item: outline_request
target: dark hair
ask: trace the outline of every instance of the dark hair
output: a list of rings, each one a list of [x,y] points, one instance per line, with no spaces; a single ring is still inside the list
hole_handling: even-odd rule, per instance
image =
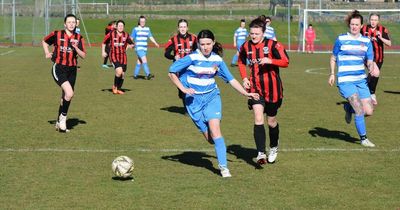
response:
[[[245,19],[241,19],[240,22],[246,22]]]
[[[372,13],[369,15],[369,19],[373,16],[377,16],[378,18],[379,19],[380,19],[380,15],[377,13]]]
[[[111,20],[108,24],[108,26],[111,26],[117,22],[114,20],[112,22]]]
[[[346,21],[347,25],[350,26],[350,23],[352,19],[360,19],[362,25],[363,23],[363,17],[358,10],[355,10],[353,11],[347,16]]]
[[[198,43],[200,39],[204,38],[208,38],[214,41],[215,41],[215,39],[214,35],[210,30],[206,29],[202,30],[201,30],[197,36]],[[222,46],[219,42],[215,42],[214,46],[213,47],[212,52],[213,52],[217,54],[222,57],[223,55],[223,50]],[[193,51],[195,51],[198,47],[199,44],[195,45],[193,45]]]
[[[124,27],[125,26],[125,22],[122,20],[118,20],[116,21],[116,25],[117,27],[119,23],[123,23]]]
[[[178,19],[178,24],[177,24],[179,28],[179,24],[183,22],[187,24],[187,27],[189,25],[187,20],[185,19],[180,19],[179,21]]]
[[[266,28],[265,21],[262,17],[259,17],[251,21],[250,25],[249,23],[249,28],[261,28],[263,32],[264,32]]]
[[[142,15],[141,15],[138,20],[138,25],[140,25],[140,19],[144,18],[145,20],[146,18],[146,17]]]
[[[73,14],[67,14],[64,19],[64,23],[66,23],[67,18],[72,17],[76,19],[74,20],[77,20],[76,16]]]
[[[310,26],[312,26],[312,24],[307,25]]]

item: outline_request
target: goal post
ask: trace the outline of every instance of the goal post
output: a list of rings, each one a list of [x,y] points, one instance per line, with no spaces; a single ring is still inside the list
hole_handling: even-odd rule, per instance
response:
[[[301,27],[302,32],[299,38],[301,40],[301,51],[305,53],[305,34],[309,23],[312,23],[313,27],[316,31],[317,37],[314,44],[316,53],[326,53],[331,52],[334,42],[337,36],[348,31],[348,28],[345,23],[345,17],[355,9],[304,9],[303,12]],[[400,53],[400,41],[392,38],[400,36],[397,24],[400,19],[400,9],[359,9],[358,11],[364,16],[364,25],[369,23],[369,15],[372,13],[378,13],[380,16],[380,23],[388,29],[392,43],[392,47],[385,47],[385,53]]]

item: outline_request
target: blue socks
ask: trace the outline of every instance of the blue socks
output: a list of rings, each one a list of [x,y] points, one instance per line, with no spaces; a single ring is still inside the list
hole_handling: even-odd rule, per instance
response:
[[[150,70],[147,63],[144,63],[142,64],[144,68],[144,71],[147,77],[150,73]]]
[[[355,115],[354,118],[356,128],[358,133],[360,137],[366,135],[366,130],[365,119],[364,115],[359,116]]]
[[[214,139],[214,143],[215,151],[216,152],[219,165],[222,166],[227,167],[227,159],[226,150],[226,146],[224,142],[224,138],[223,137],[219,137],[221,138]]]
[[[141,66],[141,64],[136,64],[136,66],[134,72],[134,76],[137,76],[139,73]]]
[[[236,53],[232,59],[231,64],[237,64],[238,60],[238,57]]]

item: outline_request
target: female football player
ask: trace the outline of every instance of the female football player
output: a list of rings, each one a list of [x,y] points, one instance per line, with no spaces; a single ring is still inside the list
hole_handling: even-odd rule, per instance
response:
[[[220,92],[215,81],[214,77],[217,76],[230,83],[232,87],[245,96],[258,100],[258,93],[248,93],[232,75],[220,55],[222,55],[222,48],[220,44],[215,42],[214,34],[209,30],[201,30],[197,37],[198,41],[193,53],[174,62],[169,69],[169,76],[172,81],[182,92],[186,94],[185,101],[187,111],[193,122],[202,133],[208,142],[213,143],[217,156],[219,167],[222,177],[232,177],[227,166],[226,149],[225,143],[220,128],[220,123],[222,115]],[[180,77],[176,76],[179,72]]]
[[[373,76],[379,76],[379,69],[373,61],[373,47],[371,41],[368,37],[362,36],[360,32],[363,22],[363,17],[356,9],[353,12],[349,14],[346,20],[349,28],[349,32],[339,35],[336,40],[333,49],[333,53],[330,59],[330,74],[328,82],[332,87],[335,82],[335,68],[337,64],[337,86],[342,97],[349,101],[343,105],[346,113],[345,118],[347,123],[351,123],[352,114],[355,114],[354,119],[356,128],[359,135],[361,145],[368,147],[376,147],[367,137],[365,121],[365,115],[369,116],[373,114],[373,107],[368,86],[364,67],[364,63],[366,63],[370,74]]]
[[[61,102],[58,113],[58,118],[56,124],[56,129],[61,132],[68,132],[66,123],[68,110],[74,93],[74,89],[77,73],[77,58],[78,54],[81,58],[85,58],[86,54],[83,37],[75,32],[77,18],[72,14],[68,14],[64,19],[64,30],[57,31],[53,31],[43,39],[42,43],[46,58],[50,58],[53,62],[52,71],[52,75],[56,83],[60,86],[62,91]],[[51,53],[49,49],[49,45],[54,45],[54,49]]]

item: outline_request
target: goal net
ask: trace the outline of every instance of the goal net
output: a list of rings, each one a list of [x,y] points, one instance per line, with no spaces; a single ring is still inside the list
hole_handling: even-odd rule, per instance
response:
[[[311,24],[316,33],[316,38],[314,44],[315,48],[315,52],[331,52],[334,43],[337,36],[347,32],[348,28],[345,22],[346,16],[353,10],[341,9],[343,10],[335,9],[304,9],[303,16],[300,20],[300,27],[299,40],[301,40],[298,51],[305,52],[305,33],[309,24]],[[380,24],[386,27],[389,31],[389,35],[391,39],[392,45],[391,47],[385,46],[385,53],[400,53],[400,41],[396,38],[400,36],[400,31],[398,25],[400,18],[400,9],[383,9],[365,10],[361,9],[359,10],[364,19],[364,24],[368,24],[370,13],[378,13],[380,16]]]

